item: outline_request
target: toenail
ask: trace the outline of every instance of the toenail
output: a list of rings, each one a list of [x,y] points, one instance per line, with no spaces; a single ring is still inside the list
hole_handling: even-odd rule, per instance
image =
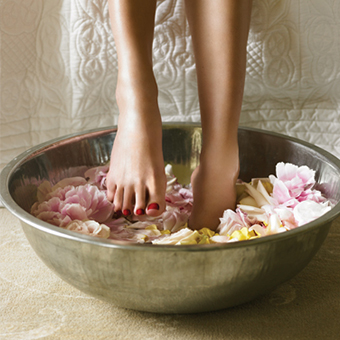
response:
[[[148,205],[148,210],[152,210],[151,209],[155,210],[159,210],[159,205],[156,203],[152,203]]]
[[[118,218],[122,216],[122,211],[120,210],[115,212],[115,216]]]
[[[129,209],[125,209],[124,211],[123,209],[123,213],[126,217],[127,216],[131,215],[131,211]]]
[[[144,215],[145,213],[146,212],[142,209],[137,209],[136,214],[137,215]]]

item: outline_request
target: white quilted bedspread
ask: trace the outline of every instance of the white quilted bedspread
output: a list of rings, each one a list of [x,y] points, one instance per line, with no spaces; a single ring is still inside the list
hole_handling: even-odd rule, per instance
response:
[[[0,169],[15,156],[32,146],[50,139],[73,132],[116,124],[118,112],[114,96],[117,70],[116,54],[108,17],[107,0],[3,0],[0,6],[1,79],[0,144],[1,160]],[[241,124],[292,135],[320,146],[340,157],[340,0],[254,0],[251,28],[249,39],[247,73]],[[194,60],[188,27],[184,14],[184,0],[160,0],[157,7],[154,49],[154,68],[160,91],[159,100],[163,121],[200,121]]]

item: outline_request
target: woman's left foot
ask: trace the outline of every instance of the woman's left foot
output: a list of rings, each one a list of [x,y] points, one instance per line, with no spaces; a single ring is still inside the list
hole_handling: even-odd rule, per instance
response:
[[[202,152],[200,165],[195,170],[192,175],[191,181],[194,199],[193,209],[189,221],[190,228],[197,230],[206,227],[215,231],[219,224],[219,220],[226,209],[235,209],[236,203],[236,189],[235,185],[239,172],[239,162],[238,147],[237,142],[217,149],[211,149],[209,153]]]

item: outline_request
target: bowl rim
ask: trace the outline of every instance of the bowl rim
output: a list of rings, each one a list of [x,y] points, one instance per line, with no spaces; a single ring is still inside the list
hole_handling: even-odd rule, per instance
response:
[[[9,181],[16,168],[36,155],[42,152],[55,147],[71,139],[81,140],[87,138],[88,134],[92,137],[111,133],[117,131],[117,126],[109,126],[65,135],[39,144],[23,152],[10,161],[2,170],[0,176],[0,200],[7,209],[22,222],[41,231],[63,238],[74,241],[91,244],[96,246],[121,249],[147,251],[166,251],[177,252],[188,251],[192,252],[199,251],[210,251],[225,250],[243,247],[255,247],[261,244],[269,242],[278,242],[288,238],[292,238],[304,233],[309,230],[310,232],[321,227],[318,222],[321,217],[325,225],[332,222],[340,213],[340,201],[328,212],[319,218],[300,227],[281,233],[266,236],[251,240],[227,243],[220,243],[204,245],[173,245],[141,244],[109,239],[104,239],[67,230],[61,228],[40,220],[27,212],[16,203],[10,194],[9,189]],[[340,160],[329,152],[319,147],[300,139],[275,132],[249,127],[239,126],[239,130],[252,131],[275,137],[282,138],[309,148],[322,155],[330,162],[332,166],[340,171]],[[186,122],[163,122],[163,127],[201,127],[200,123]]]

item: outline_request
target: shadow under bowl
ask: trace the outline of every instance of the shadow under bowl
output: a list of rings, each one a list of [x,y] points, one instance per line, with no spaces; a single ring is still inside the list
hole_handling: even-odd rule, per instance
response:
[[[132,244],[111,240],[104,240],[62,229],[41,221],[29,214],[31,205],[36,201],[37,188],[45,179],[55,183],[66,177],[81,175],[90,167],[101,165],[109,161],[112,144],[117,128],[107,128],[63,137],[37,146],[23,153],[8,164],[1,173],[1,199],[7,209],[20,219],[24,232],[32,247],[45,264],[64,280],[83,292],[121,307],[143,311],[163,313],[194,313],[218,310],[244,303],[270,291],[283,282],[293,277],[303,269],[317,252],[327,235],[332,221],[340,214],[340,162],[337,158],[317,147],[290,137],[249,128],[239,128],[240,166],[240,178],[247,181],[254,177],[265,177],[275,173],[275,165],[280,161],[309,166],[316,171],[317,189],[321,190],[335,205],[329,212],[312,222],[290,231],[249,241],[226,244],[183,246],[173,246],[142,244]],[[181,183],[188,183],[193,169],[198,165],[202,141],[200,125],[188,123],[175,123],[163,125],[163,145],[165,162],[173,165],[174,171]]]

